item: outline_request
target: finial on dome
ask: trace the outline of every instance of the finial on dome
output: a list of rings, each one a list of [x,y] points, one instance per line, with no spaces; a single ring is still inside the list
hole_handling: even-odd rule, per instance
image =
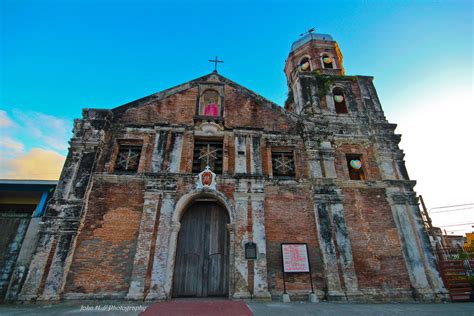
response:
[[[306,34],[307,34],[311,33],[315,31],[315,30],[314,26],[313,28],[311,28],[307,31],[303,33],[300,34],[300,37]]]

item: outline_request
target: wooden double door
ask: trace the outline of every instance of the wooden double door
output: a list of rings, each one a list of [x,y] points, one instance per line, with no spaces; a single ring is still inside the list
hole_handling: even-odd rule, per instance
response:
[[[215,202],[209,201],[199,201],[190,206],[181,219],[181,227],[178,240],[176,255],[175,268],[173,284],[173,297],[193,297],[228,296],[229,262],[229,241],[227,229],[229,218],[225,209]]]

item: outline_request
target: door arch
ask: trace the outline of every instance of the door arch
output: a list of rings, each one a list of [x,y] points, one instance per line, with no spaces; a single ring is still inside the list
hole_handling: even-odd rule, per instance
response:
[[[229,235],[227,229],[229,218],[227,211],[219,204],[214,201],[195,201],[184,213],[181,219],[181,228],[178,236],[172,292],[172,297],[194,297],[227,296],[229,287]]]

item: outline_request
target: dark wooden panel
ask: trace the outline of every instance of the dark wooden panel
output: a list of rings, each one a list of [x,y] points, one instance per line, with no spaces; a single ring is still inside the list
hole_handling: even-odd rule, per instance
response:
[[[178,240],[173,288],[173,296],[178,297],[191,297],[224,296],[228,294],[228,237],[226,226],[229,221],[227,213],[224,209],[217,204],[212,202],[197,202],[188,209],[181,220],[181,228]]]

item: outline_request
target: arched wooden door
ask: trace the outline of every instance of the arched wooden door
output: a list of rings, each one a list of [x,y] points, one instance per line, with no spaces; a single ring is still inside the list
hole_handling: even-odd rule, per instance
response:
[[[181,220],[181,227],[178,240],[173,285],[173,297],[194,297],[225,296],[228,294],[229,240],[227,230],[227,225],[229,222],[229,217],[225,209],[215,202],[200,202],[195,203],[186,211]]]

